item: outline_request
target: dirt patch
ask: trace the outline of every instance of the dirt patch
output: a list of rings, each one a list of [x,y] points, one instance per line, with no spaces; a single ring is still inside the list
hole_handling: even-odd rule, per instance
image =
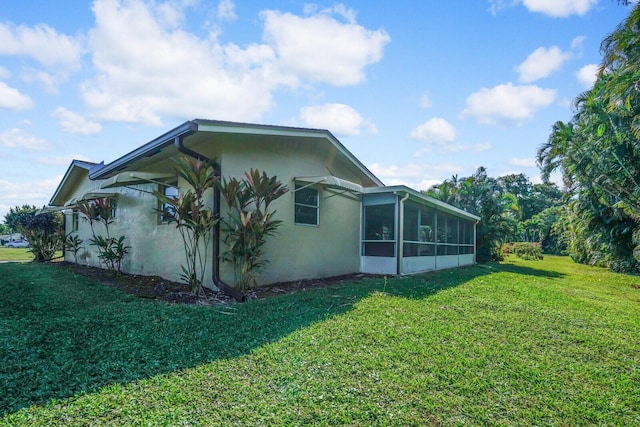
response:
[[[171,281],[158,276],[153,276],[119,273],[100,268],[75,264],[63,261],[52,264],[119,290],[128,294],[141,298],[159,300],[173,303],[207,305],[231,304],[237,302],[233,298],[221,292],[215,292],[205,287],[202,295],[193,295],[185,284]],[[247,293],[248,299],[263,299],[291,293],[331,286],[336,286],[346,282],[355,282],[368,277],[378,277],[373,275],[359,274],[350,274],[327,278],[278,283],[252,290]]]

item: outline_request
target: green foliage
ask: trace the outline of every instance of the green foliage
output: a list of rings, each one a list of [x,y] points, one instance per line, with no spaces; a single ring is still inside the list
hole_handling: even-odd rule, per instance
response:
[[[22,210],[14,216],[15,221],[12,226],[29,242],[29,251],[33,253],[35,261],[40,262],[49,261],[55,257],[56,252],[62,248],[64,237],[64,233],[62,229],[62,219],[60,214],[48,213],[42,213],[37,215],[34,209],[29,208],[28,210]]]
[[[98,199],[80,201],[77,206],[78,212],[82,214],[89,223],[92,232],[92,236],[89,240],[91,245],[96,247],[98,251],[98,259],[110,270],[120,272],[122,261],[127,254],[130,248],[124,244],[125,236],[114,237],[110,236],[109,225],[113,223],[113,211],[117,202],[112,198],[98,198]],[[96,233],[96,224],[100,224],[104,227],[105,233],[104,235]]]
[[[22,218],[32,216],[38,209],[34,206],[26,204],[22,206],[11,207],[8,213],[5,214],[4,221],[5,226],[9,228],[10,233],[18,232],[18,224]]]
[[[225,235],[223,240],[228,249],[222,254],[223,260],[234,264],[238,286],[242,291],[257,285],[257,276],[269,261],[264,258],[263,249],[268,237],[275,235],[282,221],[274,219],[276,212],[269,209],[272,202],[276,200],[287,192],[288,188],[277,180],[276,176],[268,177],[266,173],[251,169],[241,181],[235,178],[224,179],[220,188],[221,193],[225,200],[229,209],[228,215],[222,218]]]
[[[511,257],[508,262],[400,278],[375,278],[224,307],[183,306],[140,300],[53,266],[40,264],[0,264],[2,302],[0,314],[0,425],[16,426],[83,425],[423,425],[584,425],[633,426],[640,416],[638,396],[640,341],[631,337],[640,335],[637,277],[571,263],[568,259],[552,256],[537,264]]]
[[[205,192],[215,187],[219,179],[210,164],[186,156],[175,159],[174,169],[188,186],[187,190],[175,197],[169,197],[158,191],[153,194],[164,208],[161,212],[162,217],[175,225],[181,236],[185,253],[186,265],[181,266],[182,272],[181,277],[184,282],[188,284],[192,292],[201,293],[204,280],[204,275],[208,261],[208,250],[211,240],[211,232],[218,221],[210,208],[206,206],[205,197]]]
[[[72,252],[74,259],[74,263],[78,263],[77,255],[82,246],[83,240],[76,235],[70,234],[65,237],[64,244],[64,252]]]
[[[503,255],[514,255],[524,260],[535,260],[535,261],[543,259],[543,254],[542,247],[540,243],[528,242],[514,242],[512,243],[505,243],[502,247]]]
[[[569,123],[557,122],[553,127],[547,143],[539,147],[538,160],[545,181],[553,171],[561,171],[566,186],[572,191],[574,202],[568,215],[568,232],[580,241],[566,240],[572,257],[579,262],[608,266],[617,271],[640,272],[640,248],[633,237],[640,225],[640,95],[637,89],[640,81],[640,33],[640,5],[635,5],[628,18],[617,27],[600,45],[603,56],[599,77],[592,89],[578,96],[574,102],[576,112]]]

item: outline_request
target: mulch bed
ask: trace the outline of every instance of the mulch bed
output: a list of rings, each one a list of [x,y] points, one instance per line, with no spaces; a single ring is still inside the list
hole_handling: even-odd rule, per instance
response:
[[[202,295],[193,295],[185,284],[171,281],[158,276],[149,276],[114,272],[104,269],[62,261],[51,264],[89,278],[108,286],[113,287],[128,294],[141,298],[159,300],[173,303],[207,305],[222,305],[232,304],[237,301],[224,293],[214,291],[205,287]],[[355,282],[367,277],[376,277],[376,276],[358,273],[319,279],[304,280],[278,283],[252,290],[248,292],[248,299],[264,299],[285,294],[341,284],[345,282]]]

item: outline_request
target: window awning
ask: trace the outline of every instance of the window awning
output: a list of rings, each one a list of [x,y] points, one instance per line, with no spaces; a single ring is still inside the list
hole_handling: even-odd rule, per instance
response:
[[[100,187],[101,189],[112,188],[145,183],[163,183],[162,180],[172,179],[170,178],[176,179],[176,175],[171,173],[163,173],[143,172],[132,171],[128,172],[123,172],[103,181]]]
[[[36,211],[35,216],[42,214],[47,213],[59,212],[70,208],[66,206],[59,207],[57,206],[46,206]]]
[[[316,184],[320,184],[330,188],[332,188],[350,191],[358,193],[363,193],[363,187],[360,185],[347,180],[342,179],[334,176],[314,176],[310,177],[297,177],[293,180],[296,181],[310,184],[311,185]]]
[[[110,198],[117,197],[118,193],[111,191],[104,191],[97,189],[98,190],[93,190],[85,193],[78,197],[71,199],[65,203],[63,208],[72,208],[76,206],[79,202],[89,200],[93,200],[101,198]]]

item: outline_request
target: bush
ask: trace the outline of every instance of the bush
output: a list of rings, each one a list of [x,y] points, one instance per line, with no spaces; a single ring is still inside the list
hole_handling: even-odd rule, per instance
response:
[[[527,260],[543,260],[543,255],[541,243],[537,242],[515,242],[513,243],[507,243],[502,246],[502,252],[504,256],[512,254],[522,259]]]

